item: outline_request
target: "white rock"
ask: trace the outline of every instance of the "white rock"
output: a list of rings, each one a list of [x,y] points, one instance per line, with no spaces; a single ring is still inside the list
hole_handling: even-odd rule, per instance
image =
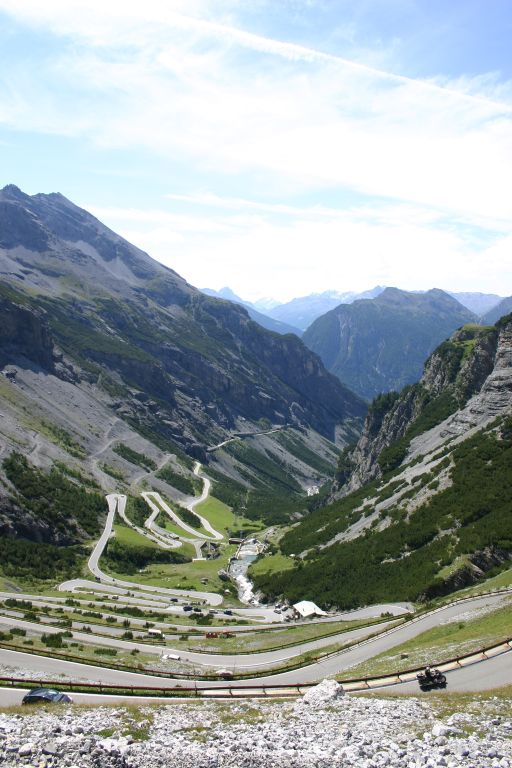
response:
[[[313,707],[320,707],[341,697],[344,693],[342,685],[341,685],[334,680],[325,679],[319,684],[309,689],[302,698],[302,702],[303,702]]]
[[[122,754],[126,752],[128,745],[127,739],[123,737],[118,739],[112,738],[106,738],[99,741],[98,744],[103,750],[109,753],[114,753],[116,752]]]

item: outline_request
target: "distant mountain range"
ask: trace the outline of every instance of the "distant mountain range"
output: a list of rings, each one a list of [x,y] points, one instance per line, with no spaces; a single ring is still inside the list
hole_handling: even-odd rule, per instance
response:
[[[355,392],[370,400],[380,393],[400,389],[420,378],[425,360],[439,343],[464,323],[476,322],[477,317],[447,293],[437,289],[421,293],[411,293],[392,288],[387,288],[374,299],[357,300],[351,304],[342,304],[317,319],[303,335],[304,342],[320,356],[327,368]]]
[[[358,300],[375,298],[385,290],[385,286],[378,286],[362,292],[329,290],[295,298],[285,303],[281,303],[271,298],[266,298],[253,302],[244,299],[234,293],[231,288],[225,287],[218,291],[206,288],[201,290],[208,295],[229,300],[247,307],[251,317],[262,326],[280,333],[293,332],[300,336],[317,318],[341,304],[350,304]],[[507,312],[507,304],[504,305],[506,311],[501,311],[499,304],[504,298],[498,295],[479,292],[455,292],[445,291],[484,322],[492,323],[499,317]],[[412,293],[424,293],[424,291],[412,291]]]
[[[264,327],[279,333],[293,332],[302,337],[307,346],[319,355],[327,368],[356,393],[369,400],[380,393],[399,389],[418,380],[427,357],[439,343],[461,325],[468,322],[491,324],[512,309],[512,298],[502,300],[498,295],[475,292],[444,292],[439,290],[406,292],[398,289],[378,286],[363,293],[330,291],[298,298],[284,304],[272,306],[272,299],[265,299],[262,303],[268,308],[266,314],[257,311],[251,303],[240,298],[228,287],[216,291],[204,289],[205,293],[245,306],[251,318]]]
[[[294,299],[271,309],[268,314],[275,319],[294,325],[304,331],[319,317],[340,304],[349,304],[359,299],[376,297],[385,289],[381,285],[360,293],[350,291],[342,292],[331,290]]]
[[[213,289],[205,288],[201,289],[204,294],[221,299],[226,300],[245,307],[250,317],[261,326],[269,330],[282,334],[293,333],[300,337],[302,332],[299,328],[276,319],[260,311],[250,302],[244,300],[238,296],[227,286],[218,291]]]
[[[492,325],[502,317],[512,312],[512,296],[503,299],[496,305],[485,313],[482,318],[482,322],[487,325]]]
[[[452,292],[446,291],[464,306],[476,315],[481,318],[489,312],[499,304],[503,297],[495,294],[488,294],[477,292]]]

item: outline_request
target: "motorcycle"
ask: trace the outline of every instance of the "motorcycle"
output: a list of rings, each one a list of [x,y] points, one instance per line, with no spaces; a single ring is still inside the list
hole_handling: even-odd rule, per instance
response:
[[[426,691],[438,688],[445,688],[447,683],[445,675],[438,670],[436,668],[430,672],[430,676],[424,672],[417,673],[417,677],[421,690]]]

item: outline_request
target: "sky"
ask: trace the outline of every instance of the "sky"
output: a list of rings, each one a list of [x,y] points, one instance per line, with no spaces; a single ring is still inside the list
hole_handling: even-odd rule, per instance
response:
[[[325,290],[360,291],[381,284],[417,291],[435,287],[453,291],[476,291],[512,295],[512,2],[508,0],[146,0],[0,0],[0,187],[12,182],[29,194],[58,191],[99,217],[103,222],[198,287],[230,287],[247,300],[270,296],[280,301]]]

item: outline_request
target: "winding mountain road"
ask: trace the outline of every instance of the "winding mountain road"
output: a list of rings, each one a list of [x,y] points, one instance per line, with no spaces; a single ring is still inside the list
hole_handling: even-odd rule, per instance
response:
[[[141,584],[130,582],[112,577],[102,571],[99,566],[99,560],[112,534],[113,524],[116,511],[120,508],[124,516],[127,498],[121,494],[110,494],[106,497],[109,509],[104,529],[89,558],[88,567],[92,574],[102,583],[130,590],[141,591]],[[213,606],[222,604],[222,597],[216,593],[196,591],[192,592],[184,590],[166,588],[149,585],[143,585],[144,592],[153,593],[163,596],[181,596],[186,598],[203,600]],[[58,587],[59,591],[73,591],[78,588],[94,590],[97,585],[84,579],[74,579],[65,582]]]
[[[233,680],[230,685],[234,688],[250,684],[274,686],[310,683],[344,672],[350,677],[350,668],[417,636],[422,633],[437,626],[441,620],[456,619],[467,612],[498,607],[505,597],[499,593],[470,599],[438,609],[392,629],[385,630],[376,637],[365,638],[374,628],[359,628],[338,636],[347,641],[359,641],[357,645],[334,653],[319,661],[293,670],[272,673],[271,669],[261,676],[240,681]],[[223,655],[193,652],[136,642],[104,637],[96,638],[87,633],[73,632],[74,638],[80,642],[91,643],[124,650],[136,649],[146,652],[177,654],[192,664],[207,667],[221,667],[234,671],[266,669],[310,650],[321,647],[323,640],[311,641],[293,649],[288,648],[248,655]],[[126,683],[129,678],[132,685],[156,684],[154,679],[163,680],[154,676],[108,670],[108,680],[114,684]],[[23,628],[36,632],[51,631],[48,627],[8,617],[0,617],[0,623]],[[512,677],[511,654],[504,654],[493,661],[502,666],[502,684]],[[47,673],[50,669],[45,658],[30,656],[27,660],[28,668]],[[98,670],[94,668],[94,675],[90,678],[87,665],[77,664],[76,673],[82,679],[97,680]],[[200,688],[208,688],[226,684],[221,681],[206,681],[198,679],[186,682]],[[472,676],[477,689],[486,682],[483,678]],[[467,683],[471,678],[463,675],[458,677]],[[453,672],[448,672],[449,681]],[[102,680],[107,681],[102,672]],[[1,660],[4,651],[0,651]]]
[[[454,620],[468,613],[495,608],[505,599],[503,593],[479,596],[445,606],[394,627],[391,620],[378,628],[379,634],[371,638],[377,627],[361,627],[325,638],[307,641],[295,646],[248,654],[223,654],[191,651],[121,639],[115,636],[116,630],[101,636],[73,628],[73,638],[82,643],[99,645],[123,651],[135,650],[160,656],[164,653],[179,656],[181,660],[205,670],[221,667],[235,673],[262,670],[263,675],[240,681],[232,680],[229,684],[233,689],[248,685],[261,686],[302,685],[345,672],[350,676],[350,669],[437,626],[441,621]],[[171,596],[217,606],[222,603],[223,597],[217,593],[171,589],[117,579],[104,573],[99,566],[99,561],[111,536],[116,513],[133,527],[125,514],[127,498],[122,494],[108,494],[107,498],[108,512],[104,529],[89,558],[88,567],[97,580],[75,579],[59,585],[61,591],[85,590],[94,593],[116,593],[128,602],[134,600],[139,606],[146,602],[183,614],[182,606],[168,603]],[[0,649],[0,663],[15,665],[46,675],[64,672],[79,679],[121,685],[169,685],[161,677],[95,667],[90,665]],[[505,654],[462,669],[449,671],[449,690],[482,690],[498,684],[512,683],[511,654]],[[338,643],[353,645],[299,668],[281,672],[272,669],[305,654]],[[157,492],[142,493],[152,512],[146,524],[163,510],[180,526],[198,538],[197,531],[183,523]],[[11,615],[0,616],[0,625],[23,628],[32,633],[60,631],[48,624],[36,624]],[[255,620],[278,621],[282,618],[267,608],[232,609],[238,616]],[[210,486],[208,479],[200,474],[201,466],[198,461],[194,468],[195,474],[203,479],[202,495],[189,502],[188,509],[195,514],[194,508],[208,497]],[[195,679],[176,684],[204,689],[213,689],[226,686],[226,682]],[[197,515],[203,527],[211,536],[201,535],[202,540],[219,540],[224,537],[204,517]],[[417,692],[417,683],[401,683],[392,689],[398,693]],[[404,609],[400,606],[391,606],[396,613]],[[357,612],[351,612],[348,617],[356,619]],[[372,609],[360,609],[371,613]],[[159,541],[161,547],[167,543]]]

